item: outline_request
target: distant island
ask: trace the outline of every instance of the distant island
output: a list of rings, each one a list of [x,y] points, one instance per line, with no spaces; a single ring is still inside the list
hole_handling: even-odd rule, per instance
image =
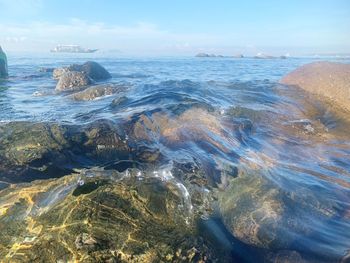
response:
[[[199,53],[194,57],[207,58],[242,58],[246,57],[242,54],[235,55],[231,56],[218,55],[214,54],[203,53]],[[280,56],[273,56],[261,53],[259,53],[254,56],[253,57],[253,58],[258,59],[287,59],[289,56],[289,54]]]
[[[204,57],[219,58],[242,58],[245,57],[241,54],[236,55],[232,56],[217,55],[215,54],[201,53],[199,53],[195,56],[198,57]]]

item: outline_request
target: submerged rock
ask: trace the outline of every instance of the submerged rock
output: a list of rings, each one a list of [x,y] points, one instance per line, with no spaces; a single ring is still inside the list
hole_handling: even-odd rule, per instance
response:
[[[334,240],[332,236],[322,236],[322,240],[316,238],[328,231],[340,231],[348,234],[350,228],[349,224],[335,226],[333,219],[342,215],[342,209],[336,201],[327,199],[320,194],[316,194],[312,191],[304,187],[286,192],[267,177],[272,169],[265,169],[259,168],[255,171],[241,171],[238,177],[230,179],[230,186],[223,191],[219,193],[219,207],[225,224],[231,233],[244,243],[273,251],[295,249],[307,254],[322,258],[327,262],[333,262],[339,260],[348,246],[346,241],[350,236],[344,233],[344,237]],[[299,253],[274,255],[280,259],[285,257],[292,261],[301,259]],[[329,247],[332,242],[333,246]]]
[[[350,111],[350,65],[341,63],[323,62],[315,62],[303,66],[295,70],[282,78],[280,82],[287,85],[295,85],[306,91],[332,101],[341,107],[345,110]]]
[[[56,86],[56,90],[59,91],[72,91],[81,90],[83,86],[84,87],[90,85],[92,82],[88,76],[85,73],[72,71],[73,72],[68,72],[64,73],[60,76],[59,80]]]
[[[121,177],[121,179],[106,179],[95,174],[85,180],[90,184],[95,184],[105,180],[105,183],[85,194],[76,195],[72,194],[80,187],[77,183],[81,175],[73,174],[66,177],[42,181],[38,181],[28,184],[14,186],[0,192],[0,248],[0,260],[8,260],[12,262],[31,262],[35,261],[56,262],[64,261],[97,262],[154,262],[158,261],[185,262],[225,262],[230,260],[222,254],[216,254],[211,245],[196,232],[195,223],[187,221],[187,214],[182,212],[178,205],[182,203],[182,197],[174,188],[158,179],[149,179],[139,180],[134,177]]]
[[[123,97],[119,97],[114,99],[113,100],[110,105],[113,108],[123,104],[128,101],[128,98],[125,96],[121,96]]]
[[[232,180],[230,187],[226,191],[222,193],[220,201],[220,208],[225,223],[228,228],[235,237],[246,243],[260,247],[269,248],[275,244],[283,246],[285,242],[280,240],[276,241],[277,237],[277,232],[280,226],[280,223],[284,209],[283,205],[278,198],[278,190],[273,188],[266,183],[263,178],[241,174],[238,178]]]
[[[105,84],[103,85],[98,85],[90,87],[82,91],[72,94],[71,96],[74,100],[85,101],[89,100],[93,100],[100,97],[114,94],[118,92],[125,91],[127,87],[113,84]]]
[[[61,125],[49,123],[14,122],[0,125],[0,167],[0,180],[12,182],[27,181],[43,178],[58,177],[68,173],[74,167],[84,167],[127,158],[130,152],[129,146],[120,133],[119,128],[109,121],[102,120],[88,125]]]

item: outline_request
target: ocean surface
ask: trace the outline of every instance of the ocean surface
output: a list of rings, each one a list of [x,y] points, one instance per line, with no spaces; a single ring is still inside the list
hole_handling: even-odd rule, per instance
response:
[[[233,262],[337,262],[349,260],[350,240],[350,139],[349,126],[330,109],[293,87],[283,86],[277,82],[282,76],[304,64],[321,60],[316,58],[261,59],[245,58],[123,58],[96,53],[92,54],[8,54],[10,79],[0,82],[0,125],[21,121],[70,125],[85,125],[101,120],[111,120],[126,138],[134,136],[134,140],[161,156],[150,165],[154,171],[160,171],[179,163],[194,163],[205,172],[210,184],[204,191],[215,191],[217,203],[213,202],[213,211],[202,215],[198,230],[208,239],[228,252]],[[40,68],[55,68],[93,60],[100,63],[113,75],[106,83],[114,83],[124,87],[120,92],[88,101],[76,101],[66,93],[56,93],[55,88],[57,81],[53,79],[51,72],[41,72]],[[99,168],[114,169],[122,160],[117,159],[113,167],[113,160],[98,163]],[[137,123],[146,129],[129,134],[130,130],[124,124]],[[184,195],[192,195],[188,185],[177,178],[182,185]],[[96,164],[81,162],[79,169],[92,167]],[[350,63],[348,59],[322,58],[326,60]],[[122,172],[129,167],[126,163],[117,169]],[[119,98],[124,98],[117,104],[111,103]]]

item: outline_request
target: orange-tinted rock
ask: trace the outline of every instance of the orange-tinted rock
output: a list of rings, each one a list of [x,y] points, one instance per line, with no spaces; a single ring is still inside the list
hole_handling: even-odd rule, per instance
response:
[[[329,99],[345,110],[350,111],[350,65],[348,64],[325,62],[317,62],[305,65],[295,70],[282,78],[280,82],[283,84],[298,86],[304,90],[321,97]]]

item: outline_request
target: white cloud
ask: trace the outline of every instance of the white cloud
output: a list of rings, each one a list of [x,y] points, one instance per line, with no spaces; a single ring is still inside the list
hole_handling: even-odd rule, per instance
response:
[[[70,21],[64,24],[55,24],[43,22],[34,22],[26,25],[0,24],[0,43],[3,42],[6,49],[15,51],[19,50],[34,51],[48,50],[59,44],[77,44],[89,48],[97,48],[106,50],[111,49],[119,49],[126,53],[140,54],[145,53],[155,53],[188,52],[188,53],[214,45],[222,40],[217,36],[204,34],[182,34],[174,33],[161,29],[152,23],[140,22],[131,26],[109,25],[102,23],[90,23],[73,17]]]

